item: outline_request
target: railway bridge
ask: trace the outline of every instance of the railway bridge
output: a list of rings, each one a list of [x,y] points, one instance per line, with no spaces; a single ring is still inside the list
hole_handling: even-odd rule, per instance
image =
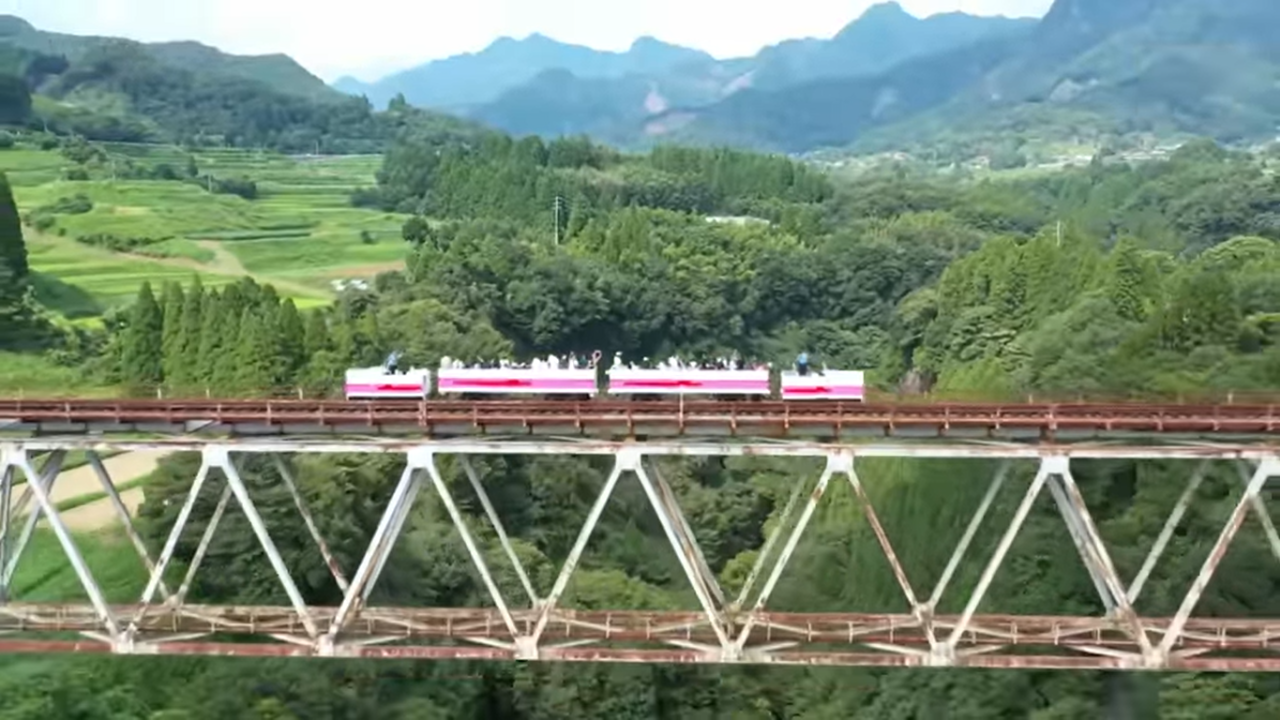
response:
[[[1248,515],[1255,514],[1278,561],[1280,539],[1261,493],[1268,480],[1280,476],[1280,405],[1061,405],[645,402],[429,401],[422,402],[26,400],[0,400],[0,652],[87,652],[129,654],[560,661],[1078,669],[1280,671],[1280,619],[1197,617],[1196,606]],[[822,468],[818,477],[798,477],[741,590],[728,594],[707,562],[695,532],[655,459],[694,456],[811,458]],[[612,464],[549,592],[536,592],[471,459],[491,455],[606,456]],[[910,611],[902,613],[796,613],[771,610],[770,600],[828,490],[846,483],[857,500]],[[615,489],[623,482],[639,482],[697,601],[684,611],[578,610],[560,605],[580,559]],[[936,584],[918,588],[870,500],[864,460],[874,458],[977,460],[992,468],[989,485]],[[1038,497],[1048,492],[1107,612],[1099,617],[1052,615],[1011,616],[981,613],[985,598]],[[1185,488],[1134,577],[1121,577],[1072,472],[1078,461],[1103,460],[1186,461]],[[488,606],[474,608],[375,607],[368,600],[423,488],[443,504],[488,595]],[[342,568],[315,524],[285,456],[334,453],[403,455],[405,465],[358,566]],[[72,450],[86,453],[148,573],[146,588],[132,603],[110,603],[50,497],[62,464]],[[1171,617],[1145,617],[1136,606],[1213,462],[1234,465],[1242,487],[1197,575]],[[140,538],[99,453],[146,449],[199,453],[202,461],[164,546],[150,549]],[[232,499],[244,514],[289,602],[275,608],[188,603],[189,587]],[[336,607],[308,606],[240,472],[247,455],[269,456],[343,597]],[[88,600],[78,603],[33,601],[11,594],[15,570],[41,521],[47,522]],[[516,597],[501,590],[475,532],[465,519],[439,465],[446,456],[460,467],[524,593]],[[991,554],[980,559],[982,574],[961,603],[950,597],[959,565],[969,558],[998,493],[1008,489],[1020,499]],[[197,499],[208,486],[220,486],[218,502],[178,587],[171,580],[179,539],[191,523]],[[960,610],[956,615],[936,612],[944,595]],[[33,499],[35,509],[24,517],[17,512]]]

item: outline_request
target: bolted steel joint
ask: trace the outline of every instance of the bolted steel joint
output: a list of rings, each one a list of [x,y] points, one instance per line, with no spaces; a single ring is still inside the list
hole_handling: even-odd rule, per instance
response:
[[[540,656],[540,650],[537,637],[526,635],[522,635],[514,638],[515,659],[521,661],[537,661]]]
[[[922,655],[922,666],[930,668],[943,668],[954,667],[958,664],[955,648],[946,643],[939,643]]]
[[[334,636],[327,634],[321,634],[315,641],[315,656],[327,658],[337,657],[336,646]]]

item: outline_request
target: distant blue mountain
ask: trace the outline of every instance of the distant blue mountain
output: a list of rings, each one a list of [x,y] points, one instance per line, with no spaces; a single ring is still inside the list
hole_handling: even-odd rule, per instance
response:
[[[335,88],[346,93],[366,96],[376,106],[383,106],[398,94],[415,106],[458,111],[492,101],[507,91],[529,82],[545,71],[562,70],[585,79],[613,78],[628,75],[653,75],[665,73],[681,65],[713,63],[714,59],[704,52],[665,43],[649,37],[640,38],[625,52],[609,52],[558,42],[539,33],[523,39],[501,38],[482,51],[450,57],[397,73],[373,83],[363,83],[352,78],[343,78],[333,84]]]
[[[700,53],[680,56],[663,52],[646,64],[633,63],[624,72],[606,77],[599,71],[590,75],[563,66],[543,71],[524,83],[507,89],[494,99],[466,110],[471,117],[517,134],[587,133],[612,142],[634,144],[646,120],[675,109],[712,105],[745,90],[779,90],[818,81],[870,76],[919,57],[950,51],[979,41],[1023,35],[1036,25],[1034,20],[978,17],[955,12],[921,19],[911,15],[894,2],[875,5],[829,40],[806,39],[786,42],[764,49],[754,57],[719,61]]]

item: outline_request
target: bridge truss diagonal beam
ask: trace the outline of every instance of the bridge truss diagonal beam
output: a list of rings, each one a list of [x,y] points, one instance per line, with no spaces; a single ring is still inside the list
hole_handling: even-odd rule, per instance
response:
[[[1260,491],[1280,470],[1280,454],[1268,446],[1156,448],[1078,447],[932,446],[603,442],[531,443],[421,441],[411,445],[220,442],[190,442],[203,459],[157,556],[145,546],[99,457],[88,458],[148,574],[146,588],[133,604],[109,604],[51,498],[65,452],[82,441],[44,440],[0,444],[0,652],[104,652],[120,654],[205,654],[258,656],[853,665],[857,666],[1100,668],[1143,670],[1280,670],[1272,649],[1280,637],[1280,619],[1195,618],[1192,614],[1249,513],[1258,517],[1268,545],[1280,560],[1280,539]],[[736,593],[726,592],[658,459],[718,455],[809,457],[825,462],[820,476],[797,480],[774,519],[747,577]],[[492,502],[474,455],[518,453],[608,456],[613,462],[549,591],[538,592]],[[877,480],[862,461],[868,457],[920,457],[994,460],[991,480],[928,595],[919,593],[867,491]],[[563,601],[586,548],[618,486],[635,478],[693,594],[692,608],[680,611],[576,610]],[[909,609],[902,613],[796,613],[771,608],[773,597],[835,481],[847,486]],[[1196,467],[1132,581],[1123,582],[1071,468],[1077,459],[1180,457]],[[313,518],[286,454],[353,451],[371,452],[404,452],[405,464],[356,571],[347,576]],[[1046,492],[1106,611],[1100,617],[999,615],[980,612],[1037,499]],[[490,606],[475,608],[377,607],[369,602],[397,541],[403,539],[415,502],[428,484],[460,539]],[[1211,458],[1235,463],[1243,491],[1199,572],[1172,617],[1143,617],[1135,607],[1202,484]],[[285,606],[242,607],[191,603],[191,586],[234,498],[289,602]],[[259,512],[236,458],[243,453],[266,455],[343,599],[335,608],[310,605],[273,540],[269,521]],[[89,602],[28,603],[12,593],[14,573],[37,523],[47,521]],[[1012,484],[1022,488],[1011,518],[1006,522],[967,597],[953,597],[960,566],[972,555],[998,495]],[[206,485],[218,485],[218,497],[176,592],[164,580]],[[483,512],[467,517],[453,494],[470,489]],[[515,576],[504,592],[489,563],[509,561]],[[24,521],[16,484],[21,477],[35,503]],[[957,615],[937,612],[945,596],[962,608]],[[452,487],[444,476],[455,463],[463,483]],[[79,632],[80,640],[48,639],[48,633]],[[253,642],[226,640],[230,635],[255,637]]]

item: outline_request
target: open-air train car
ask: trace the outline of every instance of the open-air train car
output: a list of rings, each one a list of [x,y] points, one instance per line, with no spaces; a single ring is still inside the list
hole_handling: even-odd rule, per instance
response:
[[[431,391],[431,374],[429,370],[421,369],[411,369],[403,373],[390,373],[383,367],[352,369],[346,370],[344,387],[346,398],[350,400],[394,399],[423,399],[429,396]]]
[[[595,397],[598,393],[597,378],[595,369],[566,369],[544,368],[535,369],[513,368],[452,368],[438,370],[438,392],[442,395],[528,395],[551,396],[584,396]]]
[[[769,369],[747,370],[730,370],[672,369],[667,368],[649,369],[614,368],[608,372],[608,394],[627,396],[696,395],[738,397],[767,397],[771,395]]]
[[[793,371],[784,371],[781,376],[780,391],[782,400],[802,400],[861,401],[865,400],[865,380],[863,371],[827,371],[821,374],[811,372],[802,376]]]

